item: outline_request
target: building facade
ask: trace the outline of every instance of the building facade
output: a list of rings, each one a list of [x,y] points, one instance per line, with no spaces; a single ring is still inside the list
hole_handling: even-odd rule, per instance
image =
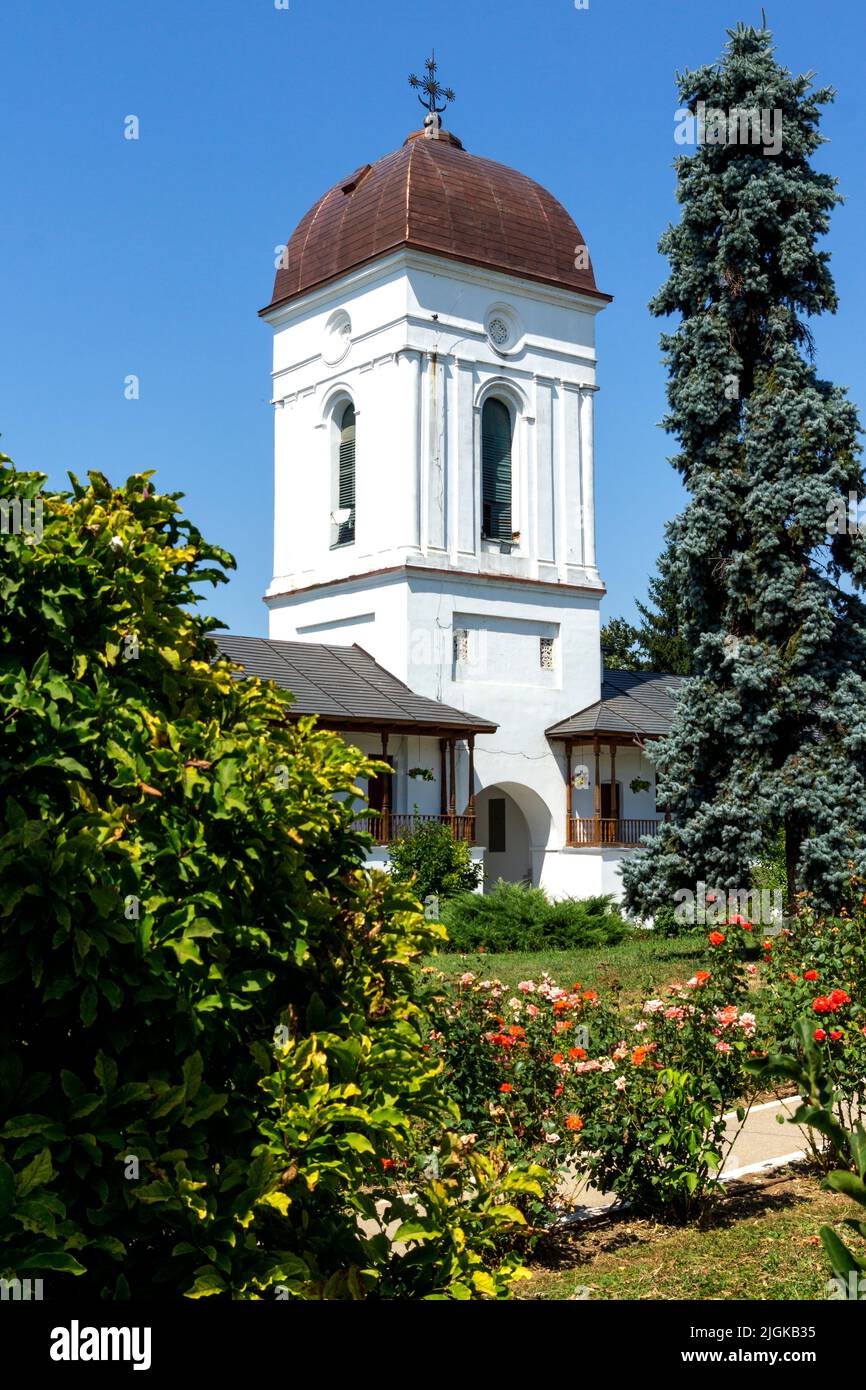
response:
[[[589,252],[571,216],[547,191],[520,173],[469,153],[434,117],[392,154],[341,179],[304,217],[287,245],[264,319],[272,329],[275,424],[274,576],[267,592],[271,658],[287,657],[297,683],[315,652],[360,653],[410,694],[443,710],[440,721],[363,726],[366,696],[345,686],[345,709],[310,710],[394,765],[385,807],[381,785],[369,788],[379,857],[411,817],[445,817],[483,856],[487,884],[500,877],[540,884],[556,896],[618,891],[622,856],[658,823],[653,774],[644,742],[665,730],[671,703],[665,679],[604,675],[600,649],[600,603],[605,592],[596,555],[594,426],[597,316],[610,300],[595,284]],[[247,668],[256,672],[263,656],[247,649]]]

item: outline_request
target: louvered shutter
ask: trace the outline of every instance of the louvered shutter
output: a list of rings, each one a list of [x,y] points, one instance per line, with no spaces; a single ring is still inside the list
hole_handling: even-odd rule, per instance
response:
[[[482,534],[488,539],[512,540],[511,498],[512,446],[511,416],[507,407],[498,399],[490,399],[485,403],[482,414]]]
[[[348,405],[342,417],[339,452],[338,508],[351,510],[351,517],[338,527],[338,544],[352,543],[355,538],[355,450],[356,434],[355,413],[354,406]]]

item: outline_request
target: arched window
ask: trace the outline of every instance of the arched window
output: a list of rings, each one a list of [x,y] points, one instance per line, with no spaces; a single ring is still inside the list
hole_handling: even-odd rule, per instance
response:
[[[499,399],[489,398],[482,408],[482,538],[512,541],[512,417],[508,407]]]
[[[355,511],[356,499],[355,476],[356,415],[354,405],[349,403],[338,416],[339,436],[334,485],[334,502],[333,517],[335,532],[333,544],[338,545],[352,544],[355,539]]]

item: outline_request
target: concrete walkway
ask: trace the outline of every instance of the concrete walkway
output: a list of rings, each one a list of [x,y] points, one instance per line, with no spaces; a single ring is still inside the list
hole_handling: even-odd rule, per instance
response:
[[[804,1158],[810,1150],[805,1129],[787,1122],[800,1104],[800,1098],[795,1096],[780,1100],[775,1100],[750,1107],[742,1126],[734,1112],[726,1115],[726,1146],[734,1141],[722,1167],[722,1181],[728,1181],[767,1171]],[[564,1200],[572,1205],[571,1218],[579,1218],[591,1215],[616,1203],[615,1195],[601,1192],[584,1180],[562,1186]],[[784,1116],[785,1123],[779,1124],[777,1116]]]

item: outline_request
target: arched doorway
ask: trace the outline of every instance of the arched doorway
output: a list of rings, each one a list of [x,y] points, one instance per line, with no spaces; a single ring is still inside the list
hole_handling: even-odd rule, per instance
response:
[[[484,887],[486,892],[500,878],[510,882],[537,883],[538,873],[534,861],[547,846],[550,834],[551,816],[545,804],[535,791],[518,784],[504,782],[483,789],[475,795],[476,842],[484,848]]]

